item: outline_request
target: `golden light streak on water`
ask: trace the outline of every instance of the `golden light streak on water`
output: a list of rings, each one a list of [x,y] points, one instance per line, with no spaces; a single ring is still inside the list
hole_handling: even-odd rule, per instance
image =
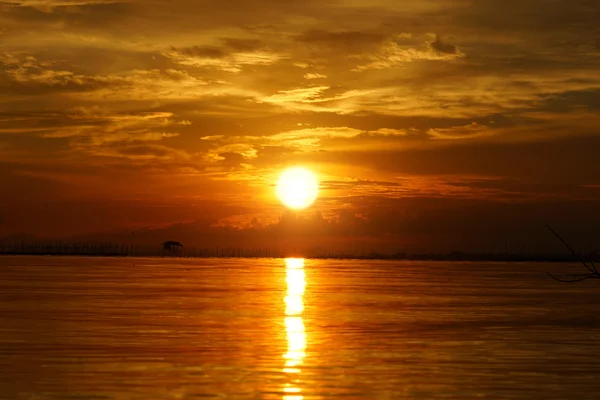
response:
[[[289,258],[285,260],[286,264],[286,275],[287,291],[284,300],[286,307],[285,312],[286,316],[284,320],[288,344],[287,351],[282,357],[286,360],[283,372],[290,375],[293,379],[283,389],[284,393],[283,400],[302,400],[301,389],[298,384],[301,371],[301,366],[306,355],[305,351],[306,347],[306,336],[304,323],[301,315],[304,308],[303,300],[306,284],[303,258]]]

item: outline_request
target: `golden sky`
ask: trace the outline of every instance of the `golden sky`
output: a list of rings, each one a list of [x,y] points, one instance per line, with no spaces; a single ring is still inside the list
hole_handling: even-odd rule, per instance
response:
[[[256,0],[2,0],[0,10],[0,237],[24,232],[41,238],[103,233],[107,238],[132,229],[148,233],[148,240],[253,245],[286,233],[319,237],[354,248],[383,242],[404,249],[480,248],[518,242],[536,246],[536,235],[544,236],[543,225],[549,222],[589,240],[598,238],[600,195],[600,40],[598,0],[374,0],[370,1]],[[273,186],[284,167],[298,164],[311,168],[321,179],[321,195],[315,204],[299,216],[287,215],[273,193]]]

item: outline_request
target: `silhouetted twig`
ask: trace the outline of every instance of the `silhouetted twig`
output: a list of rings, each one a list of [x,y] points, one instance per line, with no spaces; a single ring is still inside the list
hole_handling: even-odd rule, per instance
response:
[[[593,261],[590,259],[590,265],[582,258],[580,254],[576,253],[566,241],[556,232],[548,225],[545,226],[550,230],[550,232],[558,238],[566,247],[571,253],[575,257],[582,263],[589,272],[588,274],[571,274],[565,275],[571,277],[570,279],[561,279],[556,277],[548,272],[547,273],[550,277],[559,282],[567,283],[571,283],[583,281],[589,279],[600,279],[600,274],[597,269]]]

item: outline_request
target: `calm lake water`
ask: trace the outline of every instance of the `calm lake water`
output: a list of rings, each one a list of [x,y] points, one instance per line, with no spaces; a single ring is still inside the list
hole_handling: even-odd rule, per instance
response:
[[[545,271],[572,273],[582,269],[575,265],[532,264],[251,259],[166,259],[47,257],[0,257],[0,399],[284,399],[436,399],[440,398],[541,399],[600,399],[600,281],[561,285],[545,275]]]

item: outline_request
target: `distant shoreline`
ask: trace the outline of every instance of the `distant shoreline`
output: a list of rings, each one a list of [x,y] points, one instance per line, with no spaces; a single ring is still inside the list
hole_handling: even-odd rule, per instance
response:
[[[0,252],[0,256],[33,256],[46,257],[51,256],[74,257],[87,257],[136,258],[140,257],[155,258],[205,259],[210,258],[238,258],[245,259],[268,258],[277,259],[291,257],[301,257],[311,259],[344,260],[374,260],[419,261],[461,261],[484,262],[541,262],[566,263],[579,262],[580,260],[568,255],[548,255],[500,254],[427,254],[393,255],[378,254],[368,255],[299,255],[245,255],[223,254],[199,254],[195,255],[185,254],[154,254],[142,253],[133,255],[121,253],[86,253],[28,252],[17,252]],[[600,257],[585,258],[586,261],[600,262]]]

